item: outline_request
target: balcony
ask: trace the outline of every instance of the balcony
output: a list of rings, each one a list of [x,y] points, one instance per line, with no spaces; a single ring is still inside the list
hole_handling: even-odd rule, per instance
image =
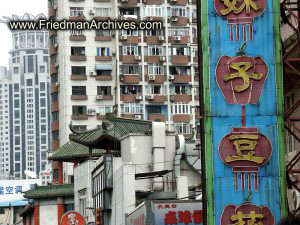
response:
[[[189,36],[176,36],[170,37],[169,35],[168,39],[169,43],[174,44],[180,44],[185,45],[189,43],[189,38],[190,40]]]
[[[59,140],[52,140],[52,149],[54,150],[59,148]]]
[[[163,4],[163,0],[144,0],[145,4],[148,5],[162,5]]]
[[[198,41],[197,37],[193,37],[193,44],[197,44],[198,42]]]
[[[104,21],[111,20],[111,17],[103,16],[96,16],[95,15],[94,20],[99,21]]]
[[[123,43],[124,44],[138,44],[140,41],[140,37],[138,36],[125,36],[121,35],[119,38],[119,41]]]
[[[164,114],[152,113],[153,114],[149,114],[148,119],[148,120],[158,122],[165,122],[165,116]]]
[[[49,37],[54,36],[58,35],[57,34],[57,30],[49,30]]]
[[[69,16],[69,21],[85,21],[85,16]]]
[[[110,0],[94,0],[94,2],[110,2]]]
[[[71,80],[87,80],[87,76],[85,75],[72,75],[70,76]]]
[[[168,2],[172,5],[184,5],[188,4],[188,0],[168,0]]]
[[[53,120],[51,123],[51,128],[52,132],[58,131],[59,129],[59,120]]]
[[[104,120],[105,119],[105,115],[103,115],[97,114],[96,117],[97,120]]]
[[[171,96],[171,101],[174,102],[182,102],[187,103],[191,101],[192,99],[192,95],[184,94],[175,94]]]
[[[145,38],[145,42],[149,45],[156,45],[160,44],[160,45],[164,43],[165,41],[165,40],[164,36],[148,36],[146,37]]]
[[[171,26],[187,26],[189,21],[189,19],[187,17],[173,16],[170,18],[170,22]]]
[[[48,9],[48,17],[50,18],[51,17],[55,17],[56,15],[56,11],[53,6],[50,6]]]
[[[133,119],[135,118],[135,114],[122,114],[121,117]]]
[[[95,36],[95,41],[112,41],[112,36]]]
[[[183,65],[187,65],[189,62],[189,56],[181,55],[175,55],[173,56],[172,57],[172,63],[174,64]]]
[[[56,55],[57,54],[57,50],[54,46],[50,46],[49,49],[49,56]]]
[[[70,58],[71,61],[86,61],[87,59],[86,55],[71,55]]]
[[[57,68],[55,64],[51,64],[50,67],[50,75],[57,74]]]
[[[121,101],[126,102],[138,102],[142,100],[142,95],[134,94],[121,94],[120,97]],[[140,100],[136,98],[139,96],[140,96]]]
[[[112,56],[95,56],[95,61],[112,61]]]
[[[139,2],[139,0],[119,0],[119,1],[123,6],[123,4],[126,5],[136,6]]]
[[[112,75],[98,75],[94,78],[97,80],[104,81],[108,81],[112,80]]]
[[[185,123],[189,123],[191,119],[191,115],[187,114],[182,114],[180,115],[174,115],[173,118],[174,123],[182,123],[180,122]]]
[[[97,95],[96,98],[96,100],[102,101],[103,100],[113,100],[113,96],[112,95]],[[101,98],[99,97],[101,96]]]
[[[145,81],[146,80],[150,83],[159,84],[163,84],[166,80],[166,76],[164,75],[146,75]],[[154,77],[154,80],[150,79],[150,76]]]
[[[126,84],[137,84],[139,83],[141,79],[139,78],[141,78],[140,75],[136,74],[125,74],[120,76],[120,81]]]
[[[52,101],[51,108],[51,112],[55,112],[59,111],[59,102],[58,101],[54,101],[53,103]]]
[[[163,103],[167,101],[167,96],[165,95],[154,95],[154,97],[155,98],[151,99],[148,97],[147,96],[150,96],[148,95],[147,94],[146,99],[150,102],[148,103]]]
[[[71,100],[87,100],[88,98],[88,96],[86,95],[71,95]]]
[[[72,120],[88,120],[88,115],[86,114],[73,114],[71,117]]]
[[[145,61],[151,64],[157,64],[165,61],[166,60],[162,61],[160,60],[160,56],[145,56]],[[164,59],[166,58],[165,56]]]
[[[68,0],[71,2],[84,2],[86,0]]]
[[[124,55],[120,57],[122,62],[126,64],[138,64],[139,62],[140,61],[136,60],[136,56],[134,55]]]
[[[86,41],[86,36],[84,35],[71,35],[70,37],[69,35],[69,40],[72,41]]]
[[[58,92],[59,88],[57,87],[59,87],[58,83],[51,83],[51,93],[55,93]]]
[[[189,75],[176,75],[175,74],[173,83],[175,84],[186,83],[190,83],[191,81],[191,76]]]

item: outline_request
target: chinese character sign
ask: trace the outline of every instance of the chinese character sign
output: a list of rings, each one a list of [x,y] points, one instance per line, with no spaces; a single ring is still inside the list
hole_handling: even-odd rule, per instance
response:
[[[260,57],[256,57],[254,58],[246,56],[228,57],[230,56],[222,56],[219,61],[217,65],[216,72],[216,79],[219,86],[225,99],[228,104],[238,104],[242,105],[249,104],[255,104],[259,103],[260,98],[264,84],[266,80],[268,73],[268,68],[264,60]]]
[[[231,204],[226,206],[223,212],[221,220],[221,225],[274,225],[275,221],[273,216],[268,207],[263,206],[261,207],[247,203],[239,206],[233,205]]]
[[[84,225],[85,223],[84,224],[84,219],[82,215],[77,212],[68,212],[64,214],[61,219],[61,225]]]

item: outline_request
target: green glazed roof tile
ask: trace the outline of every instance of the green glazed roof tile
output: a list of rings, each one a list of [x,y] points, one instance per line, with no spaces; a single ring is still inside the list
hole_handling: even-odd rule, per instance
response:
[[[24,193],[24,197],[30,199],[34,199],[45,198],[56,197],[73,196],[74,194],[74,184],[65,184],[61,185],[57,185],[41,186],[37,186],[34,188]]]

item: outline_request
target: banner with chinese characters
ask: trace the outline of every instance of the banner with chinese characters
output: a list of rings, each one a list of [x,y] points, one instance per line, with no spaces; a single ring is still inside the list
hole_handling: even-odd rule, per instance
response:
[[[205,119],[205,148],[208,212],[208,224],[256,224],[275,225],[286,212],[285,203],[285,187],[283,126],[282,75],[279,26],[280,18],[279,1],[267,0],[213,0],[211,1],[201,1],[201,16],[203,56],[203,76]],[[252,196],[245,201],[247,195]]]

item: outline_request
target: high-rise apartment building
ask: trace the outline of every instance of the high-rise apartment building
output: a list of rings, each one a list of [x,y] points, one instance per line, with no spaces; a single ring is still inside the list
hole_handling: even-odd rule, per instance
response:
[[[48,168],[47,151],[51,150],[50,111],[50,88],[48,42],[48,31],[40,30],[41,31],[18,30],[12,31],[13,43],[13,47],[10,53],[9,72],[7,73],[3,72],[0,82],[0,139],[1,143],[0,150],[0,172],[15,178],[25,178],[24,170],[29,170],[34,171],[37,175]],[[7,20],[20,19],[26,20],[35,18],[27,13],[24,17],[20,18],[15,17],[11,18],[6,18]],[[49,176],[48,180],[52,179]]]
[[[71,21],[86,20],[93,20],[101,21],[109,19],[163,21],[163,29],[159,30],[62,30],[49,32],[50,48],[50,67],[52,102],[52,128],[53,150],[67,142],[70,131],[68,127],[71,121],[76,129],[90,129],[99,125],[107,112],[115,112],[117,116],[132,118],[166,122],[167,128],[177,130],[179,134],[193,134],[192,130],[197,126],[198,92],[197,44],[196,29],[196,1],[190,0],[49,0],[49,18],[59,20],[66,19]]]

